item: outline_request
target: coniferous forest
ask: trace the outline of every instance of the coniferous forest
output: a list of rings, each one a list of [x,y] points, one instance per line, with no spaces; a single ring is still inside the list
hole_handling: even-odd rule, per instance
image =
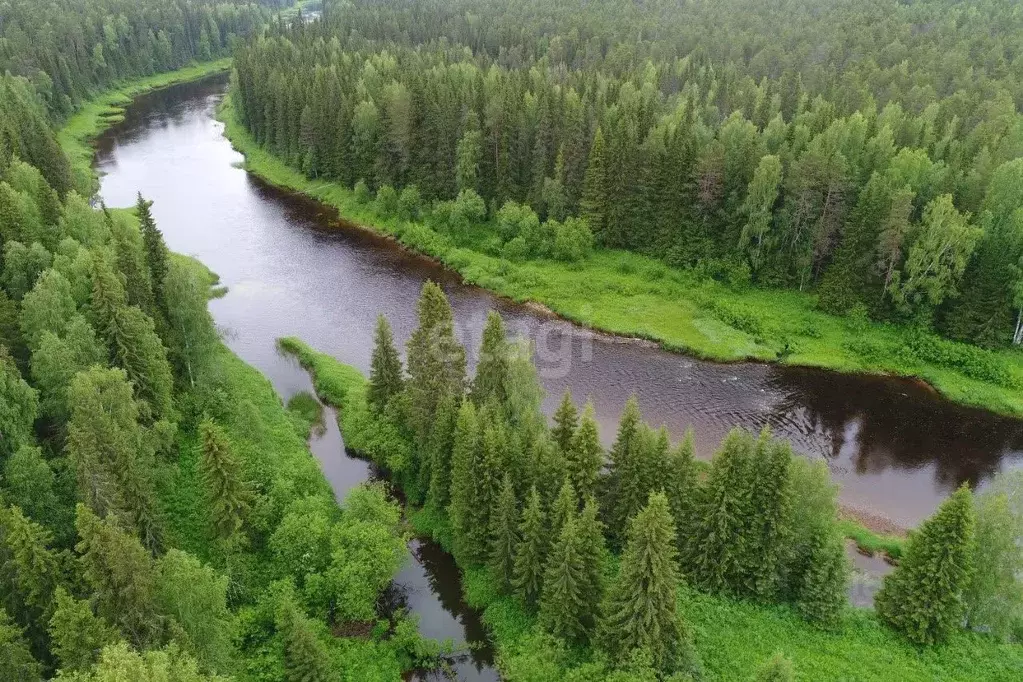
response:
[[[237,112],[257,141],[310,176],[402,195],[407,204],[438,202],[432,224],[457,240],[470,224],[489,219],[496,228],[483,248],[510,258],[578,258],[591,239],[599,246],[637,251],[726,281],[817,292],[820,309],[935,330],[945,337],[993,348],[1020,342],[1021,221],[1023,62],[1017,50],[1023,22],[1015,2],[827,2],[807,1],[680,3],[433,1],[412,3],[383,1],[327,4],[323,22],[280,24],[237,52]]]
[[[334,682],[408,679],[418,671],[442,672],[451,646],[424,638],[414,617],[388,600],[413,536],[433,539],[454,556],[467,603],[482,615],[502,679],[530,682],[843,679],[1014,680],[1023,678],[1023,474],[1004,471],[979,492],[960,488],[889,554],[897,564],[879,586],[872,610],[850,606],[847,533],[827,465],[800,457],[768,430],[729,432],[710,461],[698,460],[692,432],[678,442],[645,421],[636,398],[624,404],[613,443],[602,444],[593,407],[566,393],[550,420],[530,348],[492,311],[474,356],[458,341],[452,307],[432,281],[419,292],[417,328],[403,340],[379,317],[369,378],[291,337],[279,343],[311,372],[320,399],[338,408],[346,447],[378,465],[390,482],[360,484],[338,501],[307,444],[325,412],[313,395],[299,393],[285,405],[266,378],[227,349],[207,307],[219,279],[198,261],[170,251],[146,197],[117,210],[86,194],[60,131],[69,118],[135,82],[233,57],[229,110],[264,150],[310,179],[344,184],[356,202],[402,224],[403,241],[421,245],[444,239],[461,252],[576,270],[609,250],[660,260],[659,268],[781,296],[806,291],[826,313],[912,331],[912,349],[1012,391],[1023,385],[1002,363],[1020,342],[1023,298],[1023,12],[1009,0],[791,0],[698,2],[325,0],[318,21],[287,0],[0,0],[0,680]],[[750,330],[762,323],[721,303],[733,326]]]

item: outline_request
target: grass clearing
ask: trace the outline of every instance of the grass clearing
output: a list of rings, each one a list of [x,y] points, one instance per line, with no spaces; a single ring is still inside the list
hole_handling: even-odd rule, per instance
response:
[[[960,633],[944,646],[918,650],[881,625],[869,610],[851,608],[840,630],[828,633],[809,625],[786,606],[762,606],[682,589],[679,598],[679,610],[691,626],[708,680],[748,680],[760,664],[780,650],[793,660],[799,680],[833,680],[931,682],[935,680],[971,682],[975,680],[1008,681],[1023,677],[1023,648],[980,634]],[[560,647],[539,632],[535,617],[524,609],[516,598],[500,594],[485,568],[463,566],[463,583],[467,602],[481,611],[498,649],[500,668],[507,680],[537,682],[564,678],[590,659],[590,651]],[[321,398],[339,409],[340,428],[348,444],[386,466],[390,454],[379,449],[387,435],[373,432],[380,425],[368,417],[365,401],[366,379],[357,371],[295,338],[281,339],[280,346],[294,355],[311,372]],[[431,536],[447,549],[451,544],[451,531],[445,512],[428,508],[413,511],[410,521],[419,533]],[[617,569],[611,561],[606,569],[609,574]]]
[[[270,184],[310,196],[338,210],[344,218],[364,228],[393,237],[408,248],[435,259],[461,274],[464,280],[519,302],[535,302],[578,324],[616,334],[656,341],[664,348],[719,362],[748,360],[824,368],[847,373],[866,373],[921,378],[951,400],[1009,415],[1023,416],[1023,353],[1012,350],[990,352],[929,337],[923,342],[907,327],[832,316],[816,310],[816,295],[789,290],[737,289],[711,279],[668,268],[654,258],[629,252],[600,249],[580,264],[551,261],[511,261],[486,253],[480,230],[460,244],[420,223],[410,224],[377,213],[373,203],[359,203],[353,191],[336,183],[310,179],[258,145],[241,125],[228,96],[219,112],[228,139],[246,158],[244,167]]]

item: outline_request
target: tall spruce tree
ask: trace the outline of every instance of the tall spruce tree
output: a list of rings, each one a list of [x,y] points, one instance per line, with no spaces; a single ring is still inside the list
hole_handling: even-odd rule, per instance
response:
[[[493,576],[503,590],[510,588],[514,570],[514,562],[518,541],[518,530],[519,512],[512,478],[506,473],[502,484],[501,491],[490,519],[490,542],[489,565]]]
[[[780,574],[784,552],[788,542],[792,502],[791,498],[790,469],[792,454],[788,443],[771,438],[769,430],[765,428],[758,439],[751,464],[751,480],[750,507],[756,514],[747,533],[749,539],[743,572],[743,591],[750,596],[767,601],[773,600],[780,585]]]
[[[510,350],[503,321],[499,313],[490,310],[484,327],[475,376],[470,387],[470,397],[480,407],[493,400],[503,407],[507,397],[509,374],[509,360]]]
[[[207,501],[214,529],[219,538],[228,539],[239,533],[246,521],[251,505],[251,492],[242,479],[241,468],[222,429],[211,420],[207,419],[200,426],[200,433],[202,453],[200,469],[207,496]]]
[[[809,549],[800,578],[796,595],[796,609],[806,620],[826,629],[837,627],[847,606],[849,568],[845,550],[845,538],[832,526],[809,538]]]
[[[568,477],[571,481],[579,497],[583,500],[596,495],[600,472],[604,462],[604,452],[600,442],[598,428],[592,403],[588,401],[577,429],[571,436],[565,457]]]
[[[474,404],[468,400],[464,400],[459,410],[453,440],[450,497],[450,512],[453,530],[455,553],[460,559],[477,554],[480,549],[473,546],[471,531],[473,524],[477,522],[475,515],[477,510],[473,507],[474,497],[474,470],[482,465],[482,438],[477,411]]]
[[[394,344],[391,328],[389,323],[383,315],[378,315],[374,339],[374,345],[371,358],[371,367],[366,401],[377,414],[382,414],[391,398],[402,391],[404,383],[402,363]]]
[[[137,197],[136,208],[144,249],[144,256],[151,283],[153,299],[157,310],[166,312],[167,308],[164,292],[164,284],[169,268],[169,251],[151,213],[152,201],[146,201],[140,192]]]
[[[430,435],[429,446],[429,455],[431,462],[429,467],[430,477],[427,488],[427,502],[439,508],[446,508],[450,500],[452,473],[452,454],[456,428],[460,407],[459,400],[453,396],[449,396],[439,404]]]
[[[76,525],[79,541],[75,548],[78,554],[82,577],[92,592],[92,597],[98,615],[116,626],[124,637],[139,648],[156,643],[162,631],[162,624],[155,605],[155,570],[152,558],[135,537],[123,531],[111,519],[101,520],[85,505],[79,504],[76,509]]]
[[[609,538],[614,546],[620,547],[624,539],[624,521],[622,512],[619,508],[619,502],[621,497],[622,473],[630,467],[629,458],[635,451],[632,443],[639,432],[643,422],[637,399],[634,394],[627,402],[620,420],[616,439],[610,451],[607,472],[601,483],[601,500],[602,511],[608,526]]]
[[[85,670],[92,666],[103,647],[119,640],[117,631],[94,613],[89,601],[76,599],[63,588],[59,588],[56,593],[53,614],[48,624],[52,652],[56,657],[61,670],[68,673]]]
[[[554,426],[551,430],[551,436],[553,441],[558,448],[562,457],[568,458],[572,445],[572,440],[578,426],[579,413],[572,399],[571,392],[566,390],[558,407],[553,417]]]
[[[455,338],[453,315],[450,305],[441,288],[433,282],[427,282],[424,286],[417,305],[418,326],[407,343],[407,368],[409,377],[406,386],[409,401],[408,408],[409,425],[420,442],[426,442],[437,406],[446,395],[461,396],[464,390],[466,369],[465,351]]]
[[[495,415],[496,408],[485,408],[481,415],[483,430],[479,464],[471,469],[471,490],[469,508],[471,512],[471,520],[468,529],[465,558],[474,563],[486,563],[490,546],[492,515],[497,509],[503,479],[506,473],[504,466],[507,431],[500,417]]]
[[[701,587],[712,592],[738,592],[742,584],[746,558],[749,548],[745,545],[748,522],[756,514],[750,507],[749,473],[751,456],[754,445],[752,437],[745,431],[735,429],[726,437],[712,462],[709,476],[700,497],[698,526],[690,547],[692,553],[686,562],[693,579]]]
[[[590,497],[586,501],[578,520],[577,535],[580,556],[583,566],[582,593],[586,606],[583,610],[581,620],[588,637],[593,634],[604,593],[603,567],[605,558],[605,543],[603,525],[599,518],[599,505],[594,497]]]
[[[695,458],[694,434],[691,428],[686,431],[681,443],[669,453],[664,481],[664,491],[667,497],[676,529],[679,551],[683,561],[683,570],[685,570],[685,561],[689,554],[690,541],[694,534],[698,523],[697,506],[699,492],[699,483]]]
[[[930,645],[942,642],[963,625],[965,612],[964,593],[968,588],[974,568],[975,517],[972,494],[965,484],[938,508],[936,513],[923,523],[911,539],[904,555],[895,571],[887,576],[875,600],[875,608],[880,619],[917,645]]]
[[[564,524],[559,533],[546,563],[539,615],[540,622],[549,632],[569,642],[579,642],[584,638],[586,630],[583,620],[590,605],[585,598],[584,589],[586,585],[586,569],[581,551],[576,518],[572,515]]]
[[[513,586],[517,594],[528,605],[534,605],[539,598],[543,584],[543,573],[549,549],[549,531],[539,493],[534,487],[529,493],[519,527],[519,541],[514,561]]]
[[[0,679],[22,682],[34,682],[42,679],[42,666],[35,658],[21,628],[14,623],[4,608],[0,605]]]
[[[577,514],[579,509],[579,501],[574,489],[570,481],[566,480],[563,484],[555,501],[551,508],[550,529],[551,538],[557,538],[565,524]]]
[[[652,493],[647,505],[629,525],[627,543],[621,559],[621,568],[604,601],[598,638],[601,647],[611,660],[622,661],[635,649],[645,649],[649,651],[657,668],[665,672],[689,672],[694,664],[689,635],[677,611],[677,587],[679,580],[675,546],[675,532],[667,500],[663,493]]]
[[[296,603],[293,596],[286,595],[279,606],[276,616],[276,627],[283,641],[284,653],[284,669],[286,682],[329,682],[337,677],[331,667],[328,653],[319,639],[309,620]]]

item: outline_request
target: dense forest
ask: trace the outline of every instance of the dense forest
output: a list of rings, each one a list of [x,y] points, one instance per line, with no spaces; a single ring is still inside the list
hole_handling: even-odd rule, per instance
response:
[[[271,15],[271,9],[292,4],[281,0],[253,0],[249,2],[218,0],[4,0],[0,5],[0,71],[27,78],[55,116],[65,116],[92,93],[123,79],[151,75],[180,68],[194,60],[205,61],[230,55],[235,38],[243,38],[260,30]]]
[[[994,348],[1019,342],[1023,245],[1023,123],[1019,37],[1023,20],[1013,2],[817,2],[813,0],[704,3],[381,2],[327,3],[323,21],[280,23],[236,52],[238,113],[258,141],[309,175],[375,191],[410,190],[410,198],[439,206],[426,217],[457,240],[466,223],[490,221],[494,252],[512,258],[578,257],[587,242],[584,225],[599,245],[641,251],[730,282],[816,291],[821,309],[936,329],[951,338]],[[579,248],[553,248],[560,233]]]
[[[256,5],[188,2],[96,2],[4,3],[0,6],[0,149],[0,652],[0,679],[24,682],[57,677],[80,681],[335,680],[343,669],[353,679],[397,679],[403,671],[437,654],[400,610],[380,613],[376,601],[408,556],[398,505],[376,484],[351,491],[340,507],[305,442],[318,417],[312,396],[299,396],[286,408],[266,380],[225,349],[206,306],[215,277],[198,262],[170,253],[143,197],[132,210],[97,207],[70,187],[68,164],[50,125],[91,93],[112,83],[224,54],[232,37],[257,28],[268,14]],[[302,540],[297,542],[293,527],[311,522]],[[330,634],[340,623],[358,637]]]
[[[512,679],[644,680],[717,678],[701,664],[698,639],[682,607],[682,594],[693,591],[760,605],[782,604],[814,627],[834,634],[831,647],[843,650],[846,632],[863,626],[846,602],[850,568],[838,523],[836,491],[825,464],[795,457],[786,441],[736,430],[728,435],[709,464],[695,459],[692,433],[673,446],[665,430],[646,425],[634,398],[625,406],[612,447],[602,448],[592,406],[578,407],[566,393],[550,424],[540,408],[544,396],[527,341],[510,339],[499,314],[489,313],[473,377],[467,374],[467,352],[456,340],[453,313],[439,285],[426,283],[418,303],[418,326],[406,342],[404,364],[386,318],[379,318],[369,380],[293,338],[281,343],[312,371],[322,397],[342,408],[341,423],[347,446],[388,467],[419,514],[419,524],[451,548],[463,569],[482,575],[488,593],[507,596],[512,607],[544,635],[505,662]],[[876,620],[919,647],[956,640],[966,627],[1017,641],[1023,634],[1023,587],[1018,578],[1023,552],[1016,539],[1023,519],[1016,494],[1020,476],[1009,474],[976,497],[964,486],[915,532],[895,571],[886,577],[876,600]],[[793,679],[767,675],[774,668],[792,666],[784,657],[764,662],[763,679]],[[995,665],[975,674],[999,679],[1009,671]],[[812,679],[831,679],[836,670],[820,667]],[[555,675],[548,657],[562,661]],[[576,655],[556,654],[566,646]],[[505,621],[521,618],[502,611]],[[877,656],[885,645],[874,641]]]

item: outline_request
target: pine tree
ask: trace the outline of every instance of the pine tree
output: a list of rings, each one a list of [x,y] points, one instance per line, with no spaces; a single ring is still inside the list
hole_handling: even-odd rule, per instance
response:
[[[576,518],[572,516],[565,522],[552,549],[546,565],[539,615],[540,623],[551,633],[570,642],[582,641],[586,631],[583,621],[589,604],[585,598],[586,569],[581,554]]]
[[[579,554],[583,565],[582,596],[586,604],[581,620],[588,635],[592,634],[604,592],[603,568],[605,556],[605,542],[602,524],[599,519],[599,507],[595,498],[589,497],[586,502],[578,520],[577,537],[579,545]]]
[[[483,334],[476,371],[470,390],[470,396],[477,406],[482,406],[493,400],[503,408],[506,402],[509,367],[509,356],[510,350],[503,321],[500,315],[495,311],[491,310],[488,315]]]
[[[726,437],[712,462],[709,476],[700,497],[698,526],[690,547],[692,553],[686,562],[694,581],[705,590],[712,592],[736,592],[739,588],[748,549],[744,544],[747,525],[754,512],[749,505],[750,492],[748,488],[750,460],[754,444],[749,434],[736,428]]]
[[[602,618],[598,639],[602,648],[612,660],[623,660],[631,651],[642,648],[649,650],[657,668],[665,672],[684,671],[692,665],[689,636],[676,609],[676,592],[679,579],[676,560],[675,533],[666,497],[660,492],[650,495],[648,504],[629,525],[628,540],[622,557],[619,574],[605,599],[601,610]]]
[[[98,615],[116,626],[125,637],[136,646],[141,648],[156,641],[162,628],[155,607],[155,571],[152,558],[136,538],[123,531],[110,520],[100,520],[86,505],[78,504],[76,510],[76,525],[79,541],[75,548],[78,553],[82,577],[91,590]]]
[[[292,597],[286,596],[279,605],[276,620],[276,626],[284,645],[284,657],[285,679],[289,682],[329,682],[337,678],[331,669],[328,654],[306,616],[299,609]]]
[[[161,232],[157,227],[150,210],[152,202],[145,200],[139,192],[136,204],[136,212],[139,220],[144,249],[145,262],[149,272],[154,302],[158,310],[166,311],[167,307],[164,295],[164,284],[169,268],[169,251],[166,246]]]
[[[518,509],[513,482],[510,476],[506,472],[494,512],[491,514],[490,533],[491,539],[489,559],[490,567],[493,577],[504,590],[510,587],[513,576],[515,554],[518,542]]]
[[[519,530],[519,541],[515,556],[513,578],[513,586],[518,594],[528,606],[537,603],[543,584],[543,573],[549,546],[549,530],[546,526],[546,521],[539,494],[534,487],[530,492],[523,512]]]
[[[796,610],[807,620],[823,628],[834,628],[839,624],[847,603],[848,579],[849,573],[848,560],[846,556],[844,538],[832,526],[809,538],[809,550],[799,582],[796,597]]]
[[[382,414],[391,398],[401,392],[404,383],[402,363],[394,344],[391,328],[387,320],[383,315],[378,315],[371,361],[371,368],[366,401],[377,414]]]
[[[698,525],[697,508],[699,484],[695,459],[694,435],[692,429],[687,429],[682,441],[669,455],[664,483],[664,491],[667,497],[676,529],[680,554],[683,559],[689,555],[689,545]]]
[[[563,484],[556,499],[551,509],[551,513],[550,534],[552,538],[557,538],[565,524],[578,513],[579,507],[579,501],[574,489],[570,481],[566,480]]]
[[[572,399],[571,392],[566,390],[553,418],[554,426],[551,430],[551,436],[562,457],[569,458],[572,446],[572,441],[578,427],[579,416],[578,411]]]
[[[208,419],[200,425],[200,434],[202,446],[201,473],[206,490],[208,504],[215,532],[220,538],[228,539],[241,531],[249,512],[251,500],[251,493],[242,479],[240,465],[235,457],[224,433],[215,423]]]
[[[90,668],[105,645],[115,642],[118,638],[117,632],[102,619],[95,615],[88,601],[75,599],[63,588],[58,588],[55,597],[55,606],[53,615],[49,622],[49,632],[53,652],[57,659],[61,670],[68,673],[85,670]]]
[[[910,540],[908,548],[895,571],[887,576],[875,600],[875,608],[880,619],[917,645],[930,645],[945,641],[954,631],[962,626],[965,610],[963,595],[969,584],[973,570],[975,519],[972,494],[965,485],[942,504],[933,516],[924,522]]]
[[[409,425],[417,436],[419,442],[426,442],[438,403],[447,395],[461,396],[464,390],[466,367],[465,352],[455,338],[452,310],[441,288],[433,282],[427,282],[424,286],[417,305],[419,325],[412,335],[407,345],[407,367],[409,377],[405,387],[409,398]]]
[[[570,441],[566,456],[567,474],[581,500],[597,494],[597,485],[601,469],[604,463],[604,452],[600,442],[598,428],[592,403],[588,402],[583,412],[582,418]]]
[[[782,654],[778,652],[770,659],[760,666],[755,674],[751,679],[751,682],[794,682],[795,678],[794,668],[791,661]]]

